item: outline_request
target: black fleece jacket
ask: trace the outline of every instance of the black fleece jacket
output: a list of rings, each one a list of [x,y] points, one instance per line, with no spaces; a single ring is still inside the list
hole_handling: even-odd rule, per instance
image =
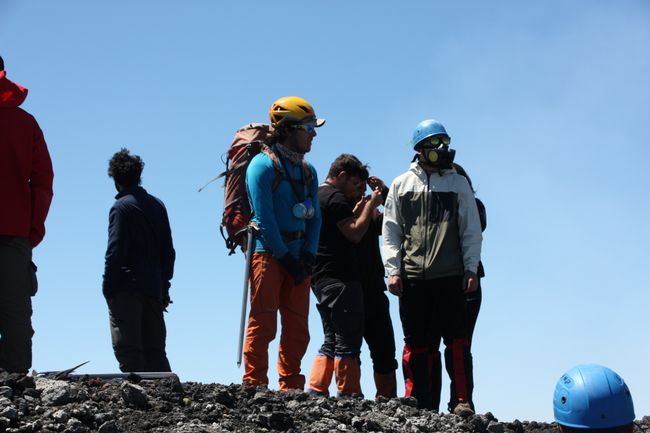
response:
[[[144,188],[137,186],[124,189],[116,195],[116,201],[109,212],[108,244],[105,259],[105,270],[103,280],[103,294],[108,300],[118,291],[135,291],[162,299],[168,295],[174,267],[175,255],[167,212],[162,201],[147,193]]]

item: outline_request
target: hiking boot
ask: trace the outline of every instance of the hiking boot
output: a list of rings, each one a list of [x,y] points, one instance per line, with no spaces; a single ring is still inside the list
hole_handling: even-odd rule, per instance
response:
[[[455,407],[453,411],[453,414],[457,415],[463,418],[466,418],[470,416],[475,414],[474,410],[471,407],[469,403],[464,401],[460,401]]]
[[[260,384],[256,385],[246,381],[243,381],[243,382],[241,386],[241,391],[246,394],[250,396],[252,396],[258,392],[264,392],[268,391],[268,386],[265,384]]]

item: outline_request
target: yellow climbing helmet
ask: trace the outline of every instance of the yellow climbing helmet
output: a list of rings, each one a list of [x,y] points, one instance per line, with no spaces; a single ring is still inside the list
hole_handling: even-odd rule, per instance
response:
[[[310,123],[314,122],[316,127],[320,127],[325,123],[325,119],[318,119],[311,105],[305,99],[295,96],[287,96],[277,99],[272,105],[269,111],[270,120],[273,127]]]

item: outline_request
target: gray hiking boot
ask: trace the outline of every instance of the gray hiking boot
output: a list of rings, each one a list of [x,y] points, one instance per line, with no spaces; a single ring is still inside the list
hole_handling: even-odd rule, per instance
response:
[[[460,401],[455,407],[453,411],[453,414],[457,415],[463,418],[466,418],[470,416],[475,414],[474,409],[473,411],[469,403],[464,401]]]

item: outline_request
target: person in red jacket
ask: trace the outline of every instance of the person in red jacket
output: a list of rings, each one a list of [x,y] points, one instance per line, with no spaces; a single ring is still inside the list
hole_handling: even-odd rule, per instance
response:
[[[34,117],[19,107],[26,98],[28,90],[7,79],[3,61],[0,56],[0,291],[0,368],[8,372],[27,373],[32,364],[32,337],[34,333],[31,323],[32,307],[31,298],[37,291],[36,268],[32,262],[32,249],[42,241],[45,233],[45,221],[52,199],[53,170],[48,150],[41,130]]]

